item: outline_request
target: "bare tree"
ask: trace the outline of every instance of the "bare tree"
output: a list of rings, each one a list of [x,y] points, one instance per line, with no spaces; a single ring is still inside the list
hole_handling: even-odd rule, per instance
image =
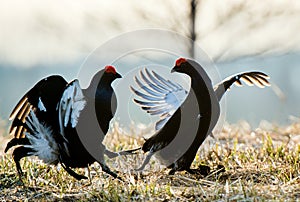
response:
[[[190,32],[191,43],[189,53],[191,58],[194,58],[195,52],[194,48],[195,46],[195,42],[197,38],[196,29],[196,22],[197,6],[198,3],[197,0],[190,0],[190,28],[189,32]]]
[[[154,18],[152,17],[156,15],[154,13],[150,13],[146,12],[139,6],[135,8],[135,10],[141,18],[141,19],[170,29],[183,34],[189,38],[191,39],[191,43],[187,44],[188,48],[188,52],[191,58],[194,58],[195,54],[195,50],[194,49],[198,34],[196,30],[197,26],[196,22],[197,18],[198,7],[200,0],[184,0],[186,1],[181,1],[184,2],[188,8],[188,12],[186,13],[182,13],[182,15],[174,15],[174,13],[178,13],[177,7],[173,6],[171,2],[172,1],[165,1],[161,3],[161,5],[169,16],[171,17],[166,21],[162,20],[159,18]]]

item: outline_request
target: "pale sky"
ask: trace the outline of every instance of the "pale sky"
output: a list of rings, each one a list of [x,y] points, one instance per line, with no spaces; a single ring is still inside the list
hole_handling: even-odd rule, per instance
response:
[[[69,0],[42,0],[15,0],[7,1],[1,0],[0,13],[0,63],[13,65],[22,68],[27,68],[38,64],[65,63],[84,58],[92,51],[106,41],[122,33],[145,28],[157,28],[170,29],[183,34],[187,34],[188,24],[188,0],[166,0],[162,1],[152,0],[145,1],[135,0],[120,1],[92,0],[88,1],[80,0],[75,1]],[[250,1],[243,1],[231,0],[227,1],[211,0],[202,0],[199,5],[199,10],[197,18],[198,45],[212,58],[225,59],[250,54],[286,52],[299,49],[300,45],[300,36],[298,32],[300,25],[300,1],[279,1],[274,0],[260,1],[256,0]]]
[[[0,0],[0,67],[1,79],[0,92],[10,92],[0,98],[0,126],[2,117],[6,118],[13,107],[23,94],[39,80],[49,74],[63,74],[68,80],[82,76],[78,71],[85,58],[104,43],[108,41],[116,41],[116,36],[136,30],[151,28],[165,29],[175,31],[183,35],[187,35],[189,27],[188,17],[189,13],[189,0],[149,0],[145,1],[137,0],[75,0],[12,0],[8,1]],[[298,104],[300,100],[298,78],[299,73],[300,35],[298,31],[300,27],[300,1],[267,0],[263,1],[255,0],[249,1],[243,0],[201,0],[198,6],[198,12],[196,24],[198,37],[197,44],[208,56],[216,61],[221,61],[217,67],[222,78],[242,71],[257,70],[268,73],[272,80],[285,94],[287,100],[281,101],[270,88],[264,90],[244,87],[243,90],[233,89],[228,95],[228,120],[236,121],[242,119],[255,123],[263,119],[281,122],[286,121],[289,115],[299,116],[300,111]],[[101,49],[103,58],[102,64],[92,65],[88,69],[102,67],[108,58],[105,50]],[[256,57],[244,60],[241,56],[270,54],[270,57]],[[117,49],[126,49],[125,43],[118,43]],[[133,40],[139,45],[143,39]],[[80,79],[82,85],[85,80],[88,85],[88,80]],[[159,40],[169,41],[160,36]],[[123,65],[120,71],[126,70]],[[157,56],[154,52],[151,56]],[[13,67],[19,69],[7,69]],[[173,64],[173,59],[169,66]],[[19,71],[25,69],[29,71]]]

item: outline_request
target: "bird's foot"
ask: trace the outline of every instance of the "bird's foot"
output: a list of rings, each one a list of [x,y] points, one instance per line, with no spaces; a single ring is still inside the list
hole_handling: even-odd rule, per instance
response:
[[[190,168],[186,169],[187,172],[193,175],[198,175],[207,176],[210,172],[210,167],[205,165],[201,165],[196,169],[192,169]]]
[[[106,149],[105,148],[104,153],[108,158],[112,159],[111,158],[119,157],[117,156],[123,156],[136,154],[135,152],[141,149],[142,148],[137,148],[135,149],[128,150],[117,152],[113,152]]]
[[[168,173],[168,175],[174,175],[177,170],[171,169]]]
[[[138,168],[133,170],[137,172],[141,172],[145,169],[142,167]]]
[[[226,171],[224,166],[220,164],[217,166],[216,173],[216,174],[220,174]]]
[[[125,181],[115,173],[116,172],[111,171],[109,167],[103,162],[99,162],[100,165],[103,171],[113,177],[123,182]]]

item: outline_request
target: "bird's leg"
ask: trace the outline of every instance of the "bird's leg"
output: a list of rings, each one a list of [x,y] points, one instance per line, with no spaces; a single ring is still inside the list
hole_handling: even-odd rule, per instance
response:
[[[177,164],[173,163],[169,166],[167,167],[171,169],[168,174],[169,175],[174,175],[177,170],[178,172],[178,169]]]
[[[142,149],[141,148],[140,146],[139,148],[137,148],[129,150],[121,151],[117,153],[122,156],[123,155],[128,155],[137,154],[133,152],[137,151]]]
[[[106,149],[105,148],[104,153],[107,157],[108,155],[108,158],[112,159],[110,158],[114,158],[118,156],[119,156],[119,154],[108,150]]]
[[[209,136],[216,140],[216,139],[212,132],[207,136]]]
[[[115,178],[120,179],[118,180],[123,181],[116,173],[112,172],[108,166],[106,165],[104,161],[100,161],[102,162],[99,162],[100,166],[101,166],[103,171]]]
[[[200,175],[207,176],[210,172],[210,168],[209,166],[201,165],[200,164],[199,168],[195,169],[188,168],[182,169],[177,169],[174,167],[172,167],[168,174],[170,175],[174,175],[176,171],[184,171],[188,172],[188,173],[193,175],[198,174],[202,174]]]
[[[155,152],[150,151],[144,160],[144,161],[141,167],[137,169],[136,170],[136,171],[140,171],[144,170],[145,167],[149,162],[154,153]]]
[[[88,186],[92,185],[92,180],[90,166],[88,163],[85,174],[87,175],[89,179],[89,183],[88,183],[84,185],[85,187]]]
[[[92,180],[91,173],[89,165],[87,167],[88,173],[90,184],[92,184]]]
[[[176,171],[179,171],[177,169],[173,167],[169,172],[168,175],[174,175]]]
[[[84,179],[88,179],[86,176],[82,175],[80,175],[78,174],[68,167],[62,164],[62,167],[73,177],[78,180]]]
[[[174,175],[177,170],[173,168],[169,171],[168,175]]]
[[[184,170],[193,175],[198,174],[202,175],[203,176],[207,176],[210,172],[210,167],[205,165],[201,165],[196,169],[194,169],[188,168]]]
[[[184,170],[191,174],[193,175],[197,173],[196,169],[195,169],[188,168]]]
[[[15,162],[18,174],[21,182],[23,182],[21,176],[22,178],[23,173],[20,165],[20,160],[24,157],[30,156],[34,154],[30,154],[34,151],[30,148],[24,147],[25,146],[21,146],[15,149],[14,150],[12,154],[13,158]]]
[[[210,172],[210,167],[205,165],[199,165],[198,169],[196,169],[198,173],[204,176],[207,176]]]
[[[137,148],[135,149],[129,150],[118,152],[112,152],[106,149],[104,150],[104,154],[110,158],[110,159],[113,158],[118,157],[116,156],[129,155],[136,154],[132,152],[134,152],[141,149],[142,148]]]
[[[82,175],[80,175],[75,172],[63,163],[60,156],[59,155],[59,160],[62,166],[68,173],[69,174],[73,177],[78,180],[84,179],[88,179],[86,176]]]

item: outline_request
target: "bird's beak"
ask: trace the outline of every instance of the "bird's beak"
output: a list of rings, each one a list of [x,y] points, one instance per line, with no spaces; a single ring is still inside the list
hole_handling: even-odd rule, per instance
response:
[[[122,78],[122,76],[118,73],[116,73],[116,78]]]
[[[177,72],[176,71],[177,66],[175,66],[171,69],[171,73]]]

